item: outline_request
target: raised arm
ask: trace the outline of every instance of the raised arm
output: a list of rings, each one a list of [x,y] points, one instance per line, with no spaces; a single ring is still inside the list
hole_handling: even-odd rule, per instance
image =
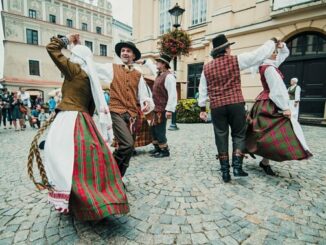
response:
[[[176,83],[176,79],[174,75],[170,74],[166,76],[165,83],[165,87],[168,93],[168,101],[165,109],[166,111],[175,112],[176,107],[177,103],[177,96]]]
[[[207,86],[207,81],[203,71],[200,78],[199,91],[198,104],[202,111],[206,111],[206,103],[208,99]]]
[[[279,52],[277,56],[276,62],[276,66],[279,67],[285,60],[289,55],[289,50],[284,42],[282,42],[278,44],[278,50]]]
[[[283,80],[279,73],[276,71],[275,67],[271,66],[269,66],[265,71],[265,75],[267,83],[269,87],[270,92],[269,97],[276,105],[279,108],[283,111],[288,110],[289,110],[289,98],[288,93]]]
[[[270,57],[275,49],[276,45],[276,44],[275,40],[268,40],[261,46],[253,51],[244,53],[238,55],[238,62],[240,70],[244,70],[250,67],[259,65],[266,59]]]
[[[105,83],[111,83],[114,75],[113,68],[113,64],[111,63],[95,63],[94,61],[95,65],[95,69],[100,80],[104,82]]]
[[[76,67],[76,65],[69,61],[69,60],[70,59],[63,55],[62,50],[63,48],[67,48],[67,45],[74,42],[77,43],[77,36],[75,42],[75,38],[72,34],[68,36],[60,38],[56,37],[52,37],[50,42],[46,47],[48,53],[53,61],[62,73],[66,76],[70,77],[77,72]]]

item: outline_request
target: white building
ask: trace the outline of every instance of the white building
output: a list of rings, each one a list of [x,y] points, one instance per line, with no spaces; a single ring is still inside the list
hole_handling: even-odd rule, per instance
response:
[[[111,11],[112,7],[110,2],[106,0],[99,0],[93,3],[88,1],[74,0],[3,0],[3,8],[2,15],[4,31],[4,74],[1,83],[11,91],[15,91],[19,87],[23,87],[33,95],[43,94],[46,98],[49,91],[62,86],[63,77],[50,58],[46,51],[45,47],[52,36],[63,35],[70,33],[79,33],[81,37],[82,43],[89,47],[93,50],[96,60],[100,62],[112,62],[113,58],[112,31],[112,15]]]

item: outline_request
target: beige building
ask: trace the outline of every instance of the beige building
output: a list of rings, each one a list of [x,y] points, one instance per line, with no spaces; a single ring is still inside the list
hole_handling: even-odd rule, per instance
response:
[[[3,0],[3,10],[2,14],[4,34],[4,74],[1,83],[11,91],[15,91],[19,87],[23,87],[27,90],[34,96],[41,94],[47,99],[49,91],[61,87],[63,78],[59,70],[57,69],[47,53],[45,47],[52,36],[63,35],[70,33],[80,33],[82,43],[91,48],[97,61],[102,62],[109,62],[113,60],[112,14],[110,1],[104,0],[97,0],[96,3],[92,1],[68,0]]]
[[[193,98],[198,90],[199,80],[203,65],[211,59],[209,55],[212,48],[211,43],[212,38],[221,33],[226,34],[230,41],[237,42],[232,47],[232,53],[236,54],[254,49],[272,37],[279,37],[287,43],[291,52],[290,56],[281,68],[285,76],[284,81],[288,84],[291,77],[297,77],[302,88],[302,102],[300,108],[300,116],[326,117],[325,103],[326,99],[326,0],[218,0],[134,0],[134,14],[133,18],[134,38],[144,57],[158,57],[157,42],[160,35],[171,29],[171,19],[167,11],[177,3],[186,10],[182,18],[181,28],[185,30],[192,36],[192,49],[189,56],[178,59],[177,77],[179,82],[181,98]],[[251,103],[261,90],[259,75],[246,70],[242,75],[243,92],[247,102]]]

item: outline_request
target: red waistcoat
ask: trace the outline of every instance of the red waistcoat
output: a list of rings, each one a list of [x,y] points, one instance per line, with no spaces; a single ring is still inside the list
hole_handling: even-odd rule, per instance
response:
[[[269,94],[270,92],[269,87],[266,80],[265,73],[266,69],[272,65],[261,65],[259,68],[260,78],[261,76],[261,82],[263,87],[263,91],[257,96],[256,100],[265,100],[269,99]],[[283,80],[284,77],[280,70],[277,68],[273,66],[275,70],[279,73]]]
[[[167,71],[156,77],[153,87],[153,98],[155,106],[155,109],[153,109],[157,112],[161,112],[165,111],[166,106],[168,101],[168,93],[165,87],[165,80],[167,76],[167,75],[171,74],[170,71]]]
[[[240,103],[245,102],[242,93],[241,86],[240,71],[237,58],[236,56],[224,55],[226,56],[219,57],[210,62],[204,66],[204,74],[206,78],[207,82],[207,89],[208,95],[210,99],[210,105],[212,109],[226,105]]]

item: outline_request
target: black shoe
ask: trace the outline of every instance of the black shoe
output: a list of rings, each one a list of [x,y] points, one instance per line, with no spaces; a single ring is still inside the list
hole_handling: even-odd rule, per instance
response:
[[[217,155],[217,159],[219,159],[221,167],[222,177],[223,181],[226,183],[230,182],[231,181],[230,170],[229,160],[228,153],[227,153],[223,155]]]
[[[161,150],[157,153],[153,155],[152,156],[156,158],[158,158],[169,157],[170,155],[169,149],[166,147],[167,148],[159,149]]]
[[[259,165],[262,169],[263,168],[264,171],[267,175],[274,176],[276,175],[274,171],[273,173],[273,170],[272,170],[270,165],[265,165],[261,162],[260,161]]]
[[[244,177],[248,176],[248,172],[247,174],[242,168],[243,160],[243,156],[240,152],[239,155],[233,155],[232,157],[232,161],[233,173],[235,177]]]
[[[152,156],[157,154],[161,151],[158,145],[154,145],[154,149],[150,150],[149,153],[151,156]]]

